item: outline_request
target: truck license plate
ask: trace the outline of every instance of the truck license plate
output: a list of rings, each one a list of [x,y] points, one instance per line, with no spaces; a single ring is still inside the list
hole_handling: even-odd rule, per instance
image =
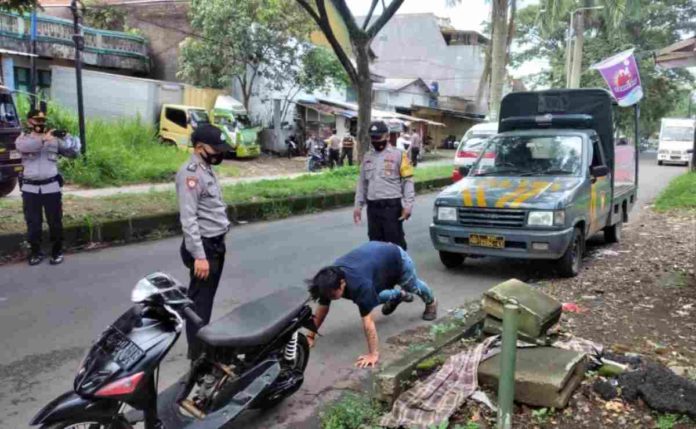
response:
[[[469,245],[473,246],[482,247],[501,249],[505,249],[505,240],[503,236],[482,235],[476,234],[471,234],[469,237]]]

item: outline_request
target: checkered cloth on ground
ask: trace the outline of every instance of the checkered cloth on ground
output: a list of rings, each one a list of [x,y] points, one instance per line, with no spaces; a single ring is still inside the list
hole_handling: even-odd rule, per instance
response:
[[[496,336],[487,339],[475,347],[462,352],[449,358],[440,370],[428,377],[425,381],[417,383],[414,387],[402,394],[396,401],[390,413],[382,417],[380,421],[381,426],[392,428],[405,427],[415,429],[426,429],[447,420],[478,387],[477,373],[479,364],[484,354],[493,342],[500,338]]]

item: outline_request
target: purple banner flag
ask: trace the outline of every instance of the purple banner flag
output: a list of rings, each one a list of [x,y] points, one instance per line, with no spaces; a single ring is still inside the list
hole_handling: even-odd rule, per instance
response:
[[[617,54],[590,67],[599,71],[608,85],[614,97],[620,106],[629,106],[635,104],[642,99],[643,93],[638,68],[633,54],[634,50],[631,49]]]

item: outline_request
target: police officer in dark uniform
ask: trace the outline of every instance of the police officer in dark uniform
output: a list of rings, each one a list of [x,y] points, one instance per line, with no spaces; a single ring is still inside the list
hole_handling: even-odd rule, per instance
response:
[[[176,187],[180,212],[180,217],[184,238],[180,249],[183,262],[190,271],[189,297],[194,303],[194,309],[206,325],[210,320],[215,296],[224,265],[226,249],[225,244],[225,236],[230,226],[218,179],[211,166],[220,164],[226,152],[232,149],[225,141],[225,135],[216,127],[209,124],[200,124],[190,137],[195,149],[189,160],[179,170],[176,177]],[[191,324],[187,324],[188,358],[194,361],[202,352],[200,341],[196,339],[197,328]]]
[[[356,224],[360,222],[362,217],[362,207],[367,205],[368,228],[368,234],[370,241],[380,241],[389,242],[399,245],[403,250],[407,249],[403,227],[403,222],[410,217],[415,197],[415,191],[413,179],[413,169],[406,152],[388,145],[389,129],[386,123],[382,121],[376,121],[371,123],[369,130],[373,149],[365,155],[361,166],[359,180],[357,186],[355,199],[354,220]]]
[[[47,129],[45,112],[32,109],[27,117],[29,129],[17,138],[15,144],[22,157],[23,174],[20,180],[20,187],[22,194],[24,215],[28,231],[28,239],[31,251],[28,261],[30,265],[38,265],[44,258],[41,248],[42,225],[44,212],[49,229],[52,246],[50,264],[57,265],[64,261],[63,253],[62,196],[61,189],[64,182],[58,171],[58,161],[60,156],[74,158],[78,156],[80,151],[80,140],[62,132]]]

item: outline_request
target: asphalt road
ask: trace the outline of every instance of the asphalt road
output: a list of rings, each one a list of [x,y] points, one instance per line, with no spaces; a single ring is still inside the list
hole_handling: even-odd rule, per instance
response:
[[[54,267],[44,264],[38,267],[16,264],[0,267],[0,424],[0,428],[23,428],[37,410],[62,392],[71,389],[74,372],[87,346],[107,325],[128,308],[131,288],[142,276],[155,271],[166,271],[183,281],[187,278],[178,256],[179,237],[163,240],[70,255],[62,266]],[[366,227],[352,225],[351,209],[341,209],[273,222],[251,224],[234,228],[229,234],[227,263],[217,298],[214,317],[219,316],[240,304],[286,286],[299,285],[319,269],[366,239]],[[348,301],[335,303],[312,355],[303,389],[275,410],[262,415],[250,413],[237,425],[245,428],[316,427],[315,414],[320,403],[336,396],[349,380],[367,373],[353,369],[354,359],[366,350],[356,308]],[[422,278],[432,286],[440,301],[440,314],[457,305],[479,297],[482,292],[498,282],[513,277],[528,279],[540,270],[538,264],[487,258],[468,261],[461,269],[448,271],[444,269],[431,245],[428,230],[435,193],[418,197],[413,218],[406,225],[410,253],[416,262]],[[658,167],[649,154],[641,161],[640,206],[651,200],[671,178],[686,170],[680,167]],[[382,341],[399,332],[425,323],[420,318],[423,305],[417,302],[403,307],[387,319],[377,312],[378,329]],[[161,385],[171,382],[187,363],[184,358],[185,340],[181,339],[164,364]]]

